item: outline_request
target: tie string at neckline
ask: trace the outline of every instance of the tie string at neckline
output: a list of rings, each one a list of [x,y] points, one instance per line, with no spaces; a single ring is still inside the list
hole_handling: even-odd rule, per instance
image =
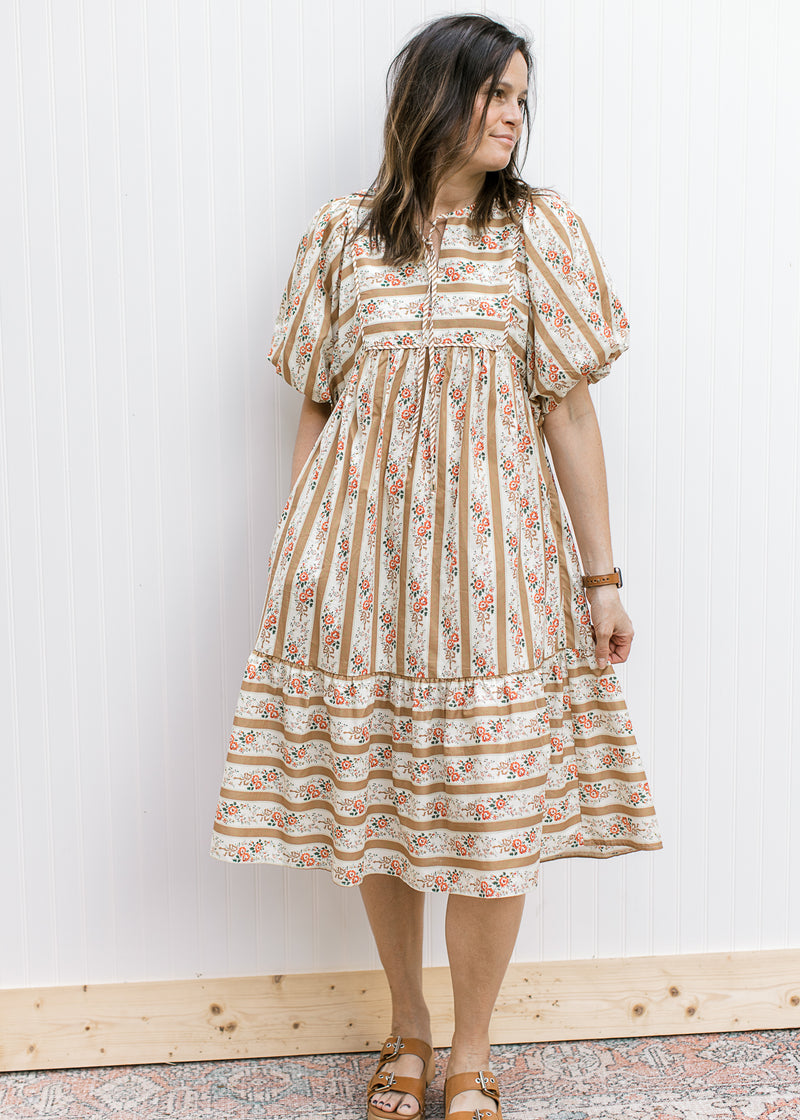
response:
[[[430,233],[422,234],[428,282],[423,313],[422,333],[423,337],[423,349],[432,346],[433,318],[433,306],[436,284],[438,277],[438,257],[434,258],[432,236],[437,224],[442,218],[448,219],[452,214],[440,214],[430,223]],[[500,349],[504,350],[508,342],[512,315],[511,296],[518,252],[522,241],[521,226],[515,226],[514,245],[508,279],[508,290],[502,301],[506,314],[502,341]]]

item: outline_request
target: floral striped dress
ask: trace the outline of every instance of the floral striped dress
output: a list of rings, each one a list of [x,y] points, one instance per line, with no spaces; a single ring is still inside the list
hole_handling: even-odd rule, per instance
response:
[[[497,898],[535,887],[540,862],[565,856],[602,857],[661,847],[658,824],[622,690],[611,666],[599,669],[572,531],[557,492],[541,429],[542,419],[580,379],[600,380],[627,345],[627,320],[581,218],[554,192],[535,196],[510,218],[497,208],[482,235],[470,231],[468,207],[446,215],[438,257],[399,267],[386,266],[357,226],[370,197],[361,193],[332,200],[316,213],[304,235],[281,304],[270,354],[279,376],[315,401],[332,403],[332,411],[286,500],[268,556],[266,602],[237,703],[212,834],[211,855],[220,860],[327,869],[340,885],[357,884],[370,873],[397,875],[415,889]]]

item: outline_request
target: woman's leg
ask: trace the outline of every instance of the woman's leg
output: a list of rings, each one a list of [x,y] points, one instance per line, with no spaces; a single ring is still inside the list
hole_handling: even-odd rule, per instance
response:
[[[431,1043],[430,1016],[422,992],[422,949],[425,894],[411,888],[397,877],[381,874],[365,876],[360,891],[390,989],[392,1001],[391,1034],[412,1037]],[[373,1103],[388,1113],[403,1116],[417,1111],[418,1104],[411,1095],[384,1090],[373,1097]],[[397,1076],[421,1077],[424,1066],[422,1060],[414,1055],[402,1055],[390,1067]]]
[[[452,894],[448,900],[446,919],[446,938],[454,997],[454,1032],[446,1076],[474,1070],[488,1069],[490,1065],[489,1028],[492,1012],[515,945],[524,907],[525,894],[499,899],[485,899]],[[477,1091],[457,1094],[450,1111],[468,1111],[474,1109],[496,1109],[492,1099]]]

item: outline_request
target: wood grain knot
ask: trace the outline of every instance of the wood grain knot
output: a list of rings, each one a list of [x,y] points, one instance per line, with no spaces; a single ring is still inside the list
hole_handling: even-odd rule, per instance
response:
[[[669,992],[670,996],[674,998],[679,996],[680,992],[678,988],[674,985],[670,987]]]
[[[645,1010],[645,1006],[639,1003],[639,1004],[634,1005],[632,1009],[635,1016],[640,1016],[644,1014]]]
[[[790,999],[790,1005],[797,1007],[800,1003],[800,996],[794,994]]]
[[[217,1015],[221,1013],[222,1009],[220,1005],[214,1003],[210,1005],[210,1010],[213,1015]]]

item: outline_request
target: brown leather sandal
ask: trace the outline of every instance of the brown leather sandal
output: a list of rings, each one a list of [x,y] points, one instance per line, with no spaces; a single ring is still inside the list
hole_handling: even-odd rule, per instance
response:
[[[390,1120],[395,1116],[400,1120],[424,1120],[425,1112],[425,1092],[435,1074],[435,1058],[431,1047],[425,1042],[418,1039],[391,1035],[384,1043],[380,1055],[378,1068],[370,1080],[367,1091],[367,1120]],[[399,1114],[394,1110],[390,1112],[372,1107],[370,1098],[378,1092],[388,1090],[410,1094],[417,1100],[419,1106],[416,1112]],[[425,1065],[423,1075],[417,1078],[396,1076],[391,1070],[386,1068],[402,1054],[410,1054],[421,1058]]]
[[[483,1070],[456,1074],[446,1079],[445,1084],[445,1120],[502,1120],[499,1085],[495,1076],[491,1072]],[[479,1091],[492,1098],[497,1105],[497,1110],[483,1109],[463,1110],[451,1113],[449,1111],[452,1100],[458,1094],[471,1090]]]

